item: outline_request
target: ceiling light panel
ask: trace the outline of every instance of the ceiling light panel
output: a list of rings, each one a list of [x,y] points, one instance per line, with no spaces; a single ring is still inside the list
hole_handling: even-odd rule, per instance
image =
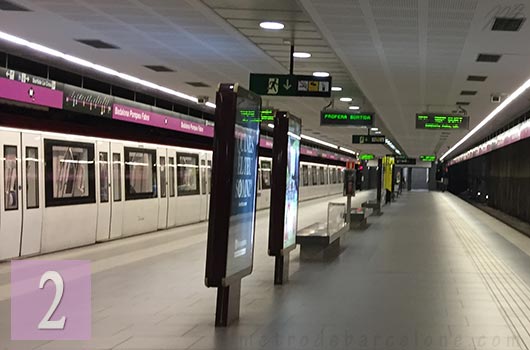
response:
[[[103,41],[98,39],[74,39],[77,41],[88,46],[99,49],[119,49],[119,47],[109,43]]]

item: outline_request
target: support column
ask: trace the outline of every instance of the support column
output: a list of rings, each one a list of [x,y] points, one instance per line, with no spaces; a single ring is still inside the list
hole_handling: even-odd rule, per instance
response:
[[[283,285],[288,281],[289,277],[289,271],[290,257],[289,259],[290,251],[284,254],[286,255],[275,256],[275,261],[274,284],[277,285]]]
[[[230,285],[225,287],[218,287],[217,296],[217,300],[215,322],[215,327],[226,327],[239,318],[240,306],[241,280],[237,280]]]

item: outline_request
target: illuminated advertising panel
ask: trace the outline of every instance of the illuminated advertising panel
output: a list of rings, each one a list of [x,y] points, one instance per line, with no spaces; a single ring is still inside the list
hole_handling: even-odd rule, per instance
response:
[[[292,118],[289,121],[287,156],[286,183],[285,206],[284,233],[284,240],[283,249],[287,248],[295,244],[296,239],[298,212],[299,184],[299,164],[301,132],[301,126],[299,121]]]

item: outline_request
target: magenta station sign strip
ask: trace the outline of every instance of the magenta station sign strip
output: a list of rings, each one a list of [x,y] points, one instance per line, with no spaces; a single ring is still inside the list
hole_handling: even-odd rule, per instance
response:
[[[528,120],[512,128],[490,140],[458,156],[448,163],[449,166],[480,156],[522,140],[530,137],[530,120]]]
[[[214,127],[178,118],[168,116],[136,108],[118,104],[114,104],[113,107],[112,119],[140,124],[167,129],[181,132],[209,137],[213,137],[214,133]]]
[[[16,101],[29,104],[50,107],[60,109],[63,107],[63,92],[40,86],[21,82],[4,78],[0,78],[0,98]]]

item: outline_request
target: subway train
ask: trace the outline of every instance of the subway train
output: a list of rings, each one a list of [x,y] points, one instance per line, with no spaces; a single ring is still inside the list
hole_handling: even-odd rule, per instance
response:
[[[0,127],[0,150],[3,162],[0,177],[0,260],[42,254],[203,221],[208,220],[212,155],[212,151],[170,146],[30,130]],[[304,200],[342,193],[342,167],[316,163],[300,162],[300,200]],[[270,197],[272,158],[259,157],[257,208],[262,209],[269,207]]]

